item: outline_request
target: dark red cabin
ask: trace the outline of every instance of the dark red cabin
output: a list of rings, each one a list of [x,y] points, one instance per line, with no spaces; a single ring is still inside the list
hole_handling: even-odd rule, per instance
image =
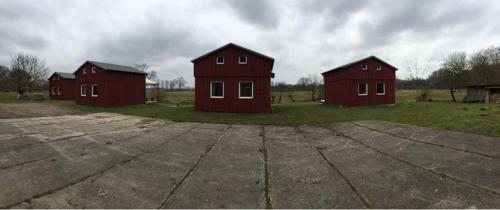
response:
[[[78,104],[104,107],[121,106],[125,105],[144,104],[145,100],[145,79],[146,73],[142,71],[132,67],[120,65],[104,63],[92,61],[87,61],[74,72],[76,80],[77,90],[77,94],[74,101]]]
[[[49,76],[49,98],[52,100],[74,100],[75,98],[76,93],[75,82],[75,75],[71,73],[70,73],[54,72],[50,78]]]
[[[195,111],[237,112],[271,112],[271,95],[270,91],[271,79],[274,75],[272,71],[275,59],[232,43],[230,43],[199,57],[193,60],[194,66],[195,88]]]
[[[346,106],[369,105],[390,104],[395,104],[395,71],[398,69],[393,66],[374,56],[371,56],[342,66],[341,66],[323,73],[325,93],[325,103]]]

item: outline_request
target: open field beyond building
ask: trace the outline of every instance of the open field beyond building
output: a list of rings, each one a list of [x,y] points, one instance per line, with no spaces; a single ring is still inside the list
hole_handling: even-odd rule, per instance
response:
[[[370,208],[498,208],[500,204],[500,185],[498,177],[500,173],[500,139],[470,134],[451,132],[387,122],[366,120],[316,125],[242,125],[175,122],[106,113],[49,117],[0,120],[0,207],[29,208]]]

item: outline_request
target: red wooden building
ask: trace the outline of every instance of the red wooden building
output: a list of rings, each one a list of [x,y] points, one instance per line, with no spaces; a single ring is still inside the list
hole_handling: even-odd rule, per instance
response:
[[[271,112],[271,95],[270,91],[271,79],[274,75],[272,71],[275,59],[232,43],[230,43],[221,47],[199,57],[193,60],[194,66],[195,88],[195,111],[237,112]]]
[[[339,67],[338,67],[323,73],[325,93],[325,99],[326,103],[347,106],[368,105],[391,104],[395,104],[395,72],[397,68],[374,56],[371,56]]]
[[[52,100],[74,100],[75,98],[76,93],[75,82],[75,75],[71,73],[55,72],[49,78],[49,98]]]
[[[87,61],[74,72],[77,86],[77,94],[74,101],[78,104],[106,107],[139,104],[144,104],[145,100],[145,77],[147,73],[132,67],[120,65],[104,63],[92,61]]]

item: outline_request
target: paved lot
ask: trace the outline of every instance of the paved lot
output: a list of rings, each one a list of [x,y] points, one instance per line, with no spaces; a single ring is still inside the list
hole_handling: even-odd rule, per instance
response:
[[[461,133],[437,131],[432,129],[378,121],[360,121],[313,126],[270,126],[176,123],[122,115],[101,113],[97,114],[0,120],[0,208],[252,208],[500,208],[500,139]]]

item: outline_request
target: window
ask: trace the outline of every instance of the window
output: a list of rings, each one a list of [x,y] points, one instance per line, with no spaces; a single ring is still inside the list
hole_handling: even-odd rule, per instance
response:
[[[57,95],[61,95],[61,88],[59,86],[57,89]]]
[[[98,97],[98,85],[97,84],[93,84],[92,87],[92,97]]]
[[[382,66],[380,65],[378,65],[376,69],[378,71],[382,70]]]
[[[60,78],[61,77],[57,76],[57,80],[60,80]]]
[[[368,70],[368,64],[363,64],[362,66],[362,70]]]
[[[366,83],[358,83],[358,95],[361,96],[367,96],[368,94],[368,84]]]
[[[55,87],[52,87],[51,89],[51,93],[52,95],[56,95]]]
[[[239,64],[247,64],[247,56],[242,56],[244,55],[240,56],[239,55],[238,62],[239,60]]]
[[[249,81],[245,81],[247,82],[239,82],[239,98],[242,99],[252,99],[253,97],[253,82]]]
[[[224,57],[222,56],[218,56],[216,59],[216,64],[224,64]]]
[[[81,85],[81,96],[86,96],[86,85]]]
[[[224,86],[223,82],[217,81],[213,81],[215,82],[211,82],[210,91],[210,98],[224,98]]]
[[[91,70],[92,73],[96,73],[95,68],[96,67],[92,67]]]
[[[82,74],[86,74],[87,72],[86,73],[86,68],[83,68],[82,70]]]
[[[376,90],[377,90],[376,94],[377,92],[377,95],[385,95],[385,83],[377,83]]]

